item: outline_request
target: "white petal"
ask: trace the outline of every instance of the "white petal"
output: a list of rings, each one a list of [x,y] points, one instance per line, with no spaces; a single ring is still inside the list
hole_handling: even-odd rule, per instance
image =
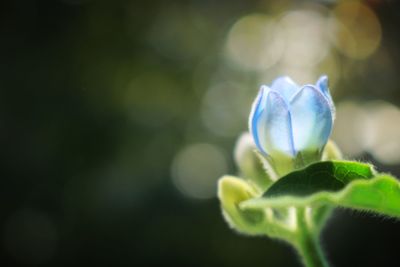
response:
[[[266,109],[263,114],[265,120],[264,127],[260,127],[260,135],[262,131],[263,137],[264,138],[260,138],[261,145],[266,148],[267,152],[273,156],[275,154],[283,154],[291,156],[295,155],[293,144],[292,134],[290,113],[286,102],[280,94],[271,90],[268,95],[266,102]]]
[[[291,101],[291,112],[293,136],[294,146],[296,151],[305,150],[320,150],[327,142],[331,132],[333,120],[330,106],[326,98],[321,91],[313,86],[306,85],[297,93]]]
[[[299,86],[290,78],[286,76],[282,76],[274,80],[271,86],[271,90],[273,90],[279,92],[288,103],[292,97],[300,90]]]

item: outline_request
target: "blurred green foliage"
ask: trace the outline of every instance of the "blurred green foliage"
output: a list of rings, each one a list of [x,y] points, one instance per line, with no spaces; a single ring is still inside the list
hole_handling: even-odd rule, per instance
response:
[[[237,134],[246,129],[245,118],[238,117],[238,125],[232,135],[219,135],[204,126],[200,112],[203,98],[215,80],[240,81],[255,93],[259,84],[254,73],[223,66],[223,46],[230,27],[242,16],[253,13],[273,14],[296,8],[307,1],[216,1],[50,0],[24,1],[5,0],[0,5],[0,128],[1,156],[0,265],[11,266],[23,263],[36,265],[87,264],[111,264],[193,266],[297,266],[296,256],[287,245],[264,238],[254,239],[235,234],[225,225],[216,198],[201,200],[188,198],[177,189],[171,179],[171,164],[176,154],[188,144],[202,142],[218,145],[227,156],[229,173],[236,173],[230,154]],[[388,243],[400,237],[399,227],[391,222],[358,216],[350,219],[349,213],[341,212],[336,215],[324,236],[332,263],[338,266],[378,266],[385,258],[397,259],[397,249]],[[382,98],[400,105],[400,93],[396,78],[400,65],[397,7],[391,1],[368,1],[381,21],[385,49],[391,59],[390,72],[381,73],[381,68],[367,61],[353,63],[347,68],[356,68],[356,74],[339,80],[335,86],[341,88],[338,99],[362,95],[362,99]],[[312,1],[332,9],[332,1]],[[371,255],[367,263],[360,253]],[[393,166],[392,171],[399,175],[399,167]]]

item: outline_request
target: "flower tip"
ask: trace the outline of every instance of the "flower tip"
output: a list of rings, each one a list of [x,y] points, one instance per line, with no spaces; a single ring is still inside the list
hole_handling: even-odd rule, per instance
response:
[[[293,86],[293,85],[297,86],[296,84],[289,76],[285,75],[284,76],[280,76],[273,80],[271,87],[271,89],[276,90],[283,86],[287,86],[289,85]]]
[[[328,76],[325,74],[324,74],[320,76],[319,81],[326,81],[327,83],[328,79]]]
[[[271,86],[271,90],[277,92],[287,101],[289,101],[292,96],[299,90],[299,86],[288,76],[281,76],[274,80]]]
[[[328,91],[328,76],[326,75],[322,75],[317,82],[317,86],[322,92],[327,93]]]
[[[259,96],[261,94],[267,93],[270,89],[267,85],[261,85],[260,89],[259,90],[259,94],[258,92]]]

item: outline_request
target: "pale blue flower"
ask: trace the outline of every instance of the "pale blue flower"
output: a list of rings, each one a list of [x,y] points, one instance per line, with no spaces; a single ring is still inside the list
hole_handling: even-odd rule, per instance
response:
[[[318,154],[320,154],[328,140],[331,133],[335,114],[334,105],[328,89],[328,80],[327,76],[322,76],[315,85],[309,85],[299,86],[288,77],[281,77],[276,79],[270,87],[262,85],[258,95],[253,104],[251,113],[249,119],[249,128],[258,149],[265,155],[273,159],[281,156],[293,158],[304,152]]]

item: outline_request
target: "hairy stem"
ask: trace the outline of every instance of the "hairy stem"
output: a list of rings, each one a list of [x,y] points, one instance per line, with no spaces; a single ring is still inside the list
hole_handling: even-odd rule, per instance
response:
[[[298,232],[297,241],[295,245],[302,259],[305,266],[310,267],[327,267],[329,266],[324,256],[319,244],[318,235],[310,223],[307,219],[306,209],[302,208],[297,208],[297,220]]]

